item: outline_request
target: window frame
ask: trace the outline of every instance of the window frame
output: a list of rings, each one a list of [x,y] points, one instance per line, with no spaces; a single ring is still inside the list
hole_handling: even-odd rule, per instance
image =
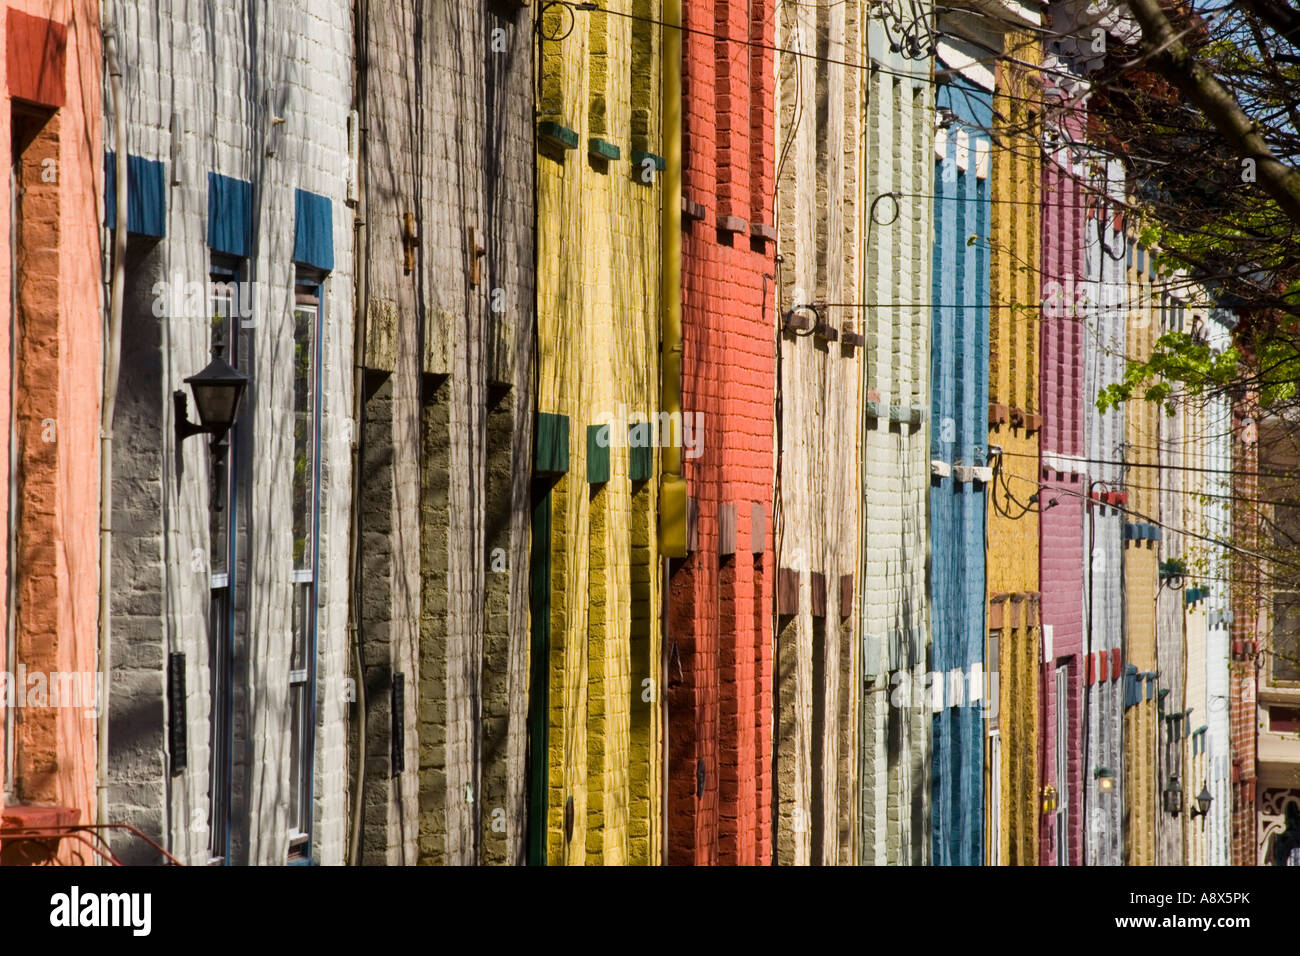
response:
[[[1070,751],[1069,726],[1070,671],[1067,663],[1055,667],[1054,698],[1055,706],[1054,749],[1056,765],[1057,808],[1054,814],[1056,834],[1056,866],[1069,866],[1069,831],[1070,821],[1068,760]]]
[[[243,476],[238,453],[240,425],[239,419],[232,425],[225,462],[225,564],[223,572],[213,570],[211,540],[208,553],[209,593],[209,724],[208,841],[209,865],[229,865],[232,833],[234,657],[236,568],[238,559],[238,488]],[[221,281],[232,287],[222,354],[233,367],[240,368],[241,318],[255,306],[255,301],[241,302],[240,294],[248,291],[246,260],[213,255],[208,269],[208,300],[210,320],[215,318],[216,286]],[[214,616],[220,613],[220,632],[214,632]],[[215,348],[211,343],[208,350],[215,355]]]
[[[308,545],[310,549],[309,567],[291,570],[291,649],[289,678],[290,795],[288,863],[311,865],[314,836],[314,763],[316,739],[319,605],[321,430],[323,411],[323,346],[325,275],[296,265],[292,290],[295,340],[298,333],[298,313],[306,308],[313,312],[311,351],[312,367],[309,374],[311,428],[310,477],[307,500],[309,514]],[[307,597],[302,646],[302,667],[293,667],[296,642],[298,590],[305,586]],[[299,718],[297,732],[301,739],[295,740],[295,716]],[[296,393],[293,414],[296,426]]]

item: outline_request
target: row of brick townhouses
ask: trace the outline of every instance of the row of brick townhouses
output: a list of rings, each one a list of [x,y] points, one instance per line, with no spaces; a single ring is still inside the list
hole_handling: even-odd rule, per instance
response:
[[[1136,401],[1101,412],[1095,397],[1168,331],[1187,331],[1217,351],[1232,344],[1237,316],[1137,240],[1133,173],[1089,138],[1095,29],[1122,48],[1131,36],[1121,14],[1077,3],[668,0],[177,3],[8,0],[1,11],[10,152],[0,262],[10,369],[0,427],[7,436],[0,854],[5,862],[387,865],[1098,865],[1274,863],[1300,857],[1297,628],[1289,597],[1249,556],[1278,518],[1242,511],[1236,497],[1269,499],[1266,473],[1290,468],[1288,429],[1243,392],[1175,411]]]

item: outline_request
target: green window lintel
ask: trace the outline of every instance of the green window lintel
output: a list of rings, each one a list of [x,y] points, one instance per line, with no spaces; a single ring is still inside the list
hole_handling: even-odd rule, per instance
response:
[[[590,155],[610,161],[620,160],[621,151],[618,146],[606,140],[596,137],[590,137],[588,151]]]
[[[599,424],[587,426],[587,480],[590,485],[610,481],[610,424]]]
[[[538,412],[536,424],[535,443],[535,471],[540,474],[566,474],[569,469],[569,437],[570,429],[568,415]]]
[[[540,123],[538,127],[538,136],[564,149],[573,149],[577,147],[579,141],[579,137],[576,131],[557,122],[548,120]]]

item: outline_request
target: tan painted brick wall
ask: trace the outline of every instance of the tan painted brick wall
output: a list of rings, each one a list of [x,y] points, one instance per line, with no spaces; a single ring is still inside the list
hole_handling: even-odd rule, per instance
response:
[[[1042,650],[1038,613],[1039,573],[1039,524],[1036,509],[1024,510],[1030,496],[1038,490],[1039,430],[1015,422],[1039,413],[1040,223],[1036,204],[1041,178],[1035,139],[1038,121],[1024,100],[1031,94],[1031,70],[1003,61],[995,70],[994,125],[1001,137],[991,151],[990,310],[989,402],[1006,408],[1009,422],[990,425],[988,442],[1003,449],[988,515],[987,589],[989,597],[1000,596],[1002,628],[989,627],[998,637],[998,659],[987,668],[998,673],[999,705],[996,726],[1001,742],[1001,773],[996,785],[1000,820],[999,833],[988,833],[986,847],[998,840],[998,861],[1005,866],[1037,864],[1041,788],[1038,729]],[[1012,32],[1003,41],[1008,54],[1027,63],[1036,63],[1040,55],[1035,35]]]

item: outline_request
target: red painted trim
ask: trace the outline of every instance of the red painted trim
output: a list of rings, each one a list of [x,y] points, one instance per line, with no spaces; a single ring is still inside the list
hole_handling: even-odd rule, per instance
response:
[[[65,104],[66,46],[67,26],[45,18],[34,16],[9,8],[6,15],[5,30],[6,64],[8,93],[11,97],[57,109]]]

